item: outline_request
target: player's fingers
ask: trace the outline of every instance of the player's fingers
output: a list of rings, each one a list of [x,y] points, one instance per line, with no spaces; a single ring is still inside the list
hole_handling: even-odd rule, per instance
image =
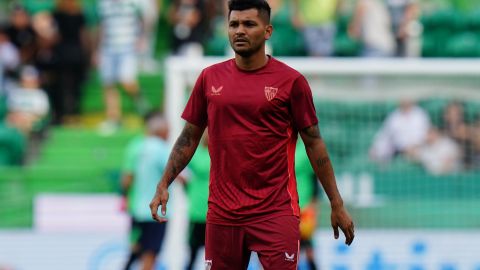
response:
[[[159,218],[157,213],[159,205],[157,201],[155,200],[153,200],[150,204],[151,214],[153,219],[157,221],[158,221]]]
[[[167,206],[167,201],[165,200],[163,200],[161,204],[161,212],[163,216],[165,216],[167,212],[167,209],[166,204]]]
[[[353,223],[351,224],[345,228],[341,228],[343,233],[344,233],[345,237],[345,244],[350,245],[352,242],[354,238],[353,225]]]
[[[332,226],[334,233],[334,238],[337,239],[339,238],[339,232],[338,227],[335,223],[335,225],[332,225]]]
[[[348,229],[341,227],[341,229],[343,233],[345,236],[345,244],[349,245],[350,237],[351,239],[350,231]]]
[[[347,242],[347,245],[351,245],[351,244],[353,241],[355,237],[353,232],[350,232],[350,238]]]
[[[350,227],[352,238],[350,244],[352,243],[355,237],[354,228],[354,226],[353,221]]]

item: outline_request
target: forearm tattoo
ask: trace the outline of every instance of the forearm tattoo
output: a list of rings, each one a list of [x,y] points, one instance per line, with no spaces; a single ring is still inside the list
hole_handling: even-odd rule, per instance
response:
[[[192,157],[195,149],[193,146],[196,144],[194,143],[195,135],[194,128],[188,125],[187,124],[178,138],[172,150],[171,154],[169,158],[170,170],[170,176],[168,180],[168,184],[171,184],[178,175],[186,166]]]
[[[330,163],[330,160],[328,156],[326,157],[321,157],[317,159],[316,164],[319,169]]]
[[[329,160],[328,154],[324,153],[325,150],[322,146],[321,148],[317,148],[315,152],[316,153],[313,157],[312,155],[314,161],[314,165],[319,169],[321,169],[330,163],[330,158]],[[317,125],[316,125],[311,126],[306,128],[302,131],[304,138],[308,142],[312,142],[316,141],[317,142],[322,139],[321,136],[320,131]],[[320,155],[316,157],[314,157],[316,155]]]
[[[303,132],[306,135],[310,138],[321,138],[320,130],[319,129],[317,125],[314,125],[304,129]]]

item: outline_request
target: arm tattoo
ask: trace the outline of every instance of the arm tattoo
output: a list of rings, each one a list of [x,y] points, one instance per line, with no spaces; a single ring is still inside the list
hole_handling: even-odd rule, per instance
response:
[[[331,163],[328,155],[325,151],[324,147],[319,147],[321,148],[316,148],[315,153],[318,153],[312,156],[312,163],[319,169],[321,169]],[[317,125],[313,125],[311,126],[306,128],[302,130],[303,137],[306,144],[309,143],[318,142],[322,140],[321,134],[319,129]],[[314,150],[309,150],[312,151]]]
[[[190,160],[196,148],[192,147],[195,143],[194,142],[194,131],[192,127],[187,124],[178,138],[172,150],[171,154],[169,158],[169,163],[171,164],[170,171],[170,176],[171,176],[168,180],[168,184],[171,184],[179,173],[183,170]]]
[[[320,130],[319,129],[317,125],[313,125],[313,126],[308,127],[303,130],[304,134],[308,136],[310,138],[321,138]]]
[[[191,141],[193,134],[193,132],[192,127],[187,125],[182,131],[182,132],[177,140],[177,141],[174,146],[174,150],[179,150],[183,148],[183,147],[187,147],[191,146]]]
[[[317,165],[319,169],[330,163],[330,160],[328,156],[326,157],[321,158],[323,157],[321,157],[317,159],[316,164]]]

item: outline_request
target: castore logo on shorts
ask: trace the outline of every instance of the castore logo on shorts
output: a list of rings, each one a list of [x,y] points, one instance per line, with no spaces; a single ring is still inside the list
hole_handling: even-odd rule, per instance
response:
[[[295,253],[292,253],[291,255],[286,252],[285,253],[285,260],[287,261],[294,262],[295,260]]]

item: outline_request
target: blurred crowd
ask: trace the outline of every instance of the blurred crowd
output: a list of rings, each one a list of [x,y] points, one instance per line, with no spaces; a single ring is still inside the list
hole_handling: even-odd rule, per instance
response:
[[[98,65],[104,84],[113,84],[115,79],[133,96],[138,92],[135,79],[136,71],[124,70],[123,65],[138,66],[144,70],[154,70],[158,65],[155,59],[155,45],[159,39],[167,40],[172,54],[196,56],[221,52],[230,54],[225,28],[226,0],[100,0],[95,3],[94,19],[89,20],[84,7],[88,1],[74,0],[52,0],[53,8],[32,11],[23,6],[21,1],[7,1],[6,10],[0,29],[0,44],[1,94],[6,96],[15,83],[20,81],[20,70],[27,65],[37,69],[39,88],[48,95],[51,107],[51,120],[55,125],[68,121],[68,116],[79,115],[82,88],[90,67]],[[276,34],[269,44],[271,54],[278,55],[334,56],[337,23],[343,0],[312,0],[296,1],[269,0],[272,7],[272,21],[275,27]],[[362,0],[357,2],[353,17],[348,26],[348,32],[351,38],[363,44],[361,56],[397,56],[418,55],[419,52],[411,38],[418,35],[418,8],[415,0]],[[107,97],[107,109],[107,116],[113,120],[120,117],[114,98]],[[162,13],[169,29],[162,35],[158,35],[159,18]],[[105,60],[105,56],[115,54],[114,59]],[[131,53],[132,59],[123,56]],[[116,66],[115,70],[108,65]]]
[[[434,175],[444,175],[472,169],[480,169],[480,114],[470,121],[466,119],[467,114],[465,104],[459,101],[452,101],[445,106],[441,115],[441,120],[437,125],[433,124],[429,115],[423,108],[411,100],[404,100],[385,120],[381,128],[376,135],[370,150],[370,156],[372,160],[383,165],[387,165],[396,157],[402,157],[410,161],[418,163],[428,172]]]
[[[64,0],[31,1],[10,0],[1,2],[0,23],[0,111],[4,120],[0,127],[6,132],[0,132],[1,138],[8,145],[23,145],[11,142],[41,138],[49,124],[60,125],[74,121],[81,115],[82,92],[91,70],[98,70],[103,91],[105,118],[98,128],[105,134],[112,134],[120,127],[122,119],[121,88],[131,99],[139,115],[144,115],[151,107],[137,78],[140,72],[158,72],[161,65],[159,60],[168,55],[182,55],[192,57],[207,55],[232,55],[225,29],[227,10],[225,0]],[[423,29],[420,17],[420,1],[413,0],[269,0],[272,10],[272,21],[275,33],[267,45],[269,53],[276,56],[301,56],[324,57],[349,56],[376,57],[417,57],[422,55],[422,39]],[[168,45],[159,58],[159,43]],[[10,157],[12,163],[18,163],[18,156]],[[13,152],[22,152],[21,146]],[[476,25],[473,20],[468,25]]]

